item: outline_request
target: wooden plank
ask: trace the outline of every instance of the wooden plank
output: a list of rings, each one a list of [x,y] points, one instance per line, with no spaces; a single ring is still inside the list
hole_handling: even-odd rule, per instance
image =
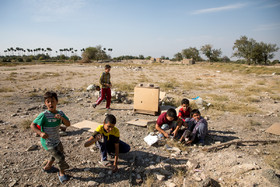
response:
[[[150,124],[153,123],[157,122],[153,120],[148,120],[136,118],[136,119],[131,120],[125,123],[134,125],[138,126],[145,127]]]
[[[94,132],[94,131],[99,125],[103,125],[101,124],[96,122],[85,120],[80,122],[79,122],[71,126],[73,126],[73,127],[81,129],[87,131]]]
[[[202,150],[209,152],[215,150],[221,149],[227,147],[228,147],[233,144],[239,145],[237,144],[252,143],[261,143],[265,144],[270,143],[280,143],[280,140],[244,140],[236,139],[238,140],[234,140],[220,144],[211,146],[209,147],[204,147]]]
[[[269,127],[265,132],[272,133],[270,134],[280,135],[280,123],[275,123]]]

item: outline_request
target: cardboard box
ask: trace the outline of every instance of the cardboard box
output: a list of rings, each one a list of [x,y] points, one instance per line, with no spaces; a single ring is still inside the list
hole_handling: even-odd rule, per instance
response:
[[[160,91],[159,87],[155,87],[152,85],[148,85],[144,86],[142,83],[134,88],[134,112],[137,113],[142,113],[146,114],[157,115],[159,112],[159,99]]]

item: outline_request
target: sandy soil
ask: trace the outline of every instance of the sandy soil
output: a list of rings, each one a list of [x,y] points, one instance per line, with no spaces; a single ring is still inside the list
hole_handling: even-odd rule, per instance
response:
[[[149,134],[149,129],[125,124],[131,119],[138,118],[156,120],[158,116],[153,116],[133,113],[133,104],[112,103],[110,112],[117,117],[117,125],[121,133],[121,139],[131,145],[131,152],[120,156],[119,172],[111,174],[109,170],[99,165],[100,155],[96,149],[83,147],[84,143],[91,133],[71,127],[67,128],[67,135],[61,138],[66,154],[66,159],[71,167],[66,173],[72,178],[63,186],[126,186],[132,185],[141,186],[207,186],[207,182],[222,186],[280,186],[279,179],[280,172],[279,143],[269,144],[254,144],[233,145],[227,148],[210,152],[203,151],[202,147],[192,146],[187,147],[178,145],[181,151],[177,152],[167,151],[165,145],[148,146],[142,139]],[[104,64],[45,64],[43,65],[25,65],[9,67],[0,67],[0,95],[1,99],[0,116],[0,186],[60,186],[56,172],[48,174],[41,171],[42,163],[47,158],[38,138],[31,131],[28,127],[30,123],[41,112],[45,110],[42,97],[43,93],[47,90],[54,90],[59,94],[59,107],[70,119],[72,124],[85,120],[90,120],[102,123],[106,111],[104,102],[94,110],[92,106],[96,99],[93,92],[86,92],[87,85],[97,84],[99,76],[103,69]],[[273,123],[280,121],[280,89],[279,75],[263,74],[243,74],[236,71],[231,72],[213,68],[208,65],[197,64],[189,66],[185,65],[167,65],[131,64],[111,63],[112,67],[111,73],[113,88],[118,89],[125,89],[133,87],[142,82],[151,83],[161,86],[161,90],[166,91],[168,96],[177,100],[199,96],[212,105],[206,110],[202,110],[202,115],[207,117],[209,125],[209,134],[207,138],[205,147],[237,139],[252,140],[280,140],[279,136],[264,132]],[[168,145],[176,147],[177,143],[168,141]],[[27,150],[33,145],[37,145],[36,149],[32,151]],[[133,92],[129,89],[129,96],[133,99]]]

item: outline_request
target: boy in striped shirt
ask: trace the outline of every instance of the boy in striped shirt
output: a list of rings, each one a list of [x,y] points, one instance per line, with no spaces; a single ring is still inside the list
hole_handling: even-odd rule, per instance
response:
[[[58,162],[59,170],[58,176],[61,183],[62,183],[68,180],[68,177],[66,176],[64,171],[69,168],[69,165],[66,163],[62,144],[60,140],[59,129],[62,122],[66,127],[70,126],[70,122],[67,116],[61,111],[56,109],[58,101],[57,94],[54,92],[46,92],[44,95],[44,102],[48,109],[38,115],[36,119],[32,122],[30,126],[32,130],[38,134],[41,138],[41,143],[44,149],[49,153],[50,159],[47,164],[41,169],[46,172],[50,172],[53,168],[52,166],[55,160],[59,161]],[[39,125],[40,129],[36,126]]]

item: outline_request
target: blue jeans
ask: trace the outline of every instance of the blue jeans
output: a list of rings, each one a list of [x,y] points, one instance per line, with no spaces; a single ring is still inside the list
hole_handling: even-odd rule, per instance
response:
[[[96,144],[99,149],[101,153],[101,160],[103,161],[107,160],[107,153],[115,153],[115,142],[111,141],[112,137],[108,142],[107,138],[109,137],[105,136],[104,137],[104,143],[102,143],[97,141]],[[130,151],[130,146],[124,142],[120,140],[119,141],[119,153],[126,153]]]

